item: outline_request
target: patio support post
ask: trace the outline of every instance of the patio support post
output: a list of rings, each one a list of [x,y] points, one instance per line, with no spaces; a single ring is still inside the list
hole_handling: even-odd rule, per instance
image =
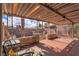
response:
[[[0,39],[0,49],[1,47],[0,52],[0,56],[2,54],[2,50],[1,45],[3,37],[2,25],[2,4],[0,2],[0,34],[1,32]]]
[[[13,16],[11,16],[11,18],[12,22],[11,20],[12,28],[11,26],[12,29],[12,37],[13,35]]]
[[[21,18],[21,23],[23,31],[24,29],[24,18]]]
[[[23,37],[24,33],[24,27],[25,23],[24,22],[24,18],[21,18],[21,32]]]
[[[48,23],[49,33],[50,35],[50,23]]]
[[[43,28],[43,20],[42,22],[42,30]]]
[[[67,26],[67,35],[68,37],[69,35],[68,30],[69,30]],[[70,25],[66,25],[68,26]]]
[[[39,27],[39,21],[37,19],[37,31],[40,32],[38,31]]]
[[[42,22],[42,31],[43,29],[43,20]],[[43,32],[42,32],[43,34],[45,33]]]
[[[7,15],[7,28],[8,26],[8,13]]]
[[[13,38],[13,3],[12,5],[12,10],[11,8],[12,13],[11,20],[12,20],[11,23],[12,27],[11,25],[12,31],[11,36],[12,34],[12,40]]]
[[[72,22],[71,26],[72,24],[72,39],[74,36],[74,24]]]

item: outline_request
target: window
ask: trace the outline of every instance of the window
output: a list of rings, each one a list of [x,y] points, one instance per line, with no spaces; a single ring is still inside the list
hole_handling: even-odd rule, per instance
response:
[[[37,21],[36,20],[26,19],[25,20],[25,24],[24,28],[36,28],[37,26]]]
[[[8,16],[4,15],[2,17],[2,22],[3,22],[6,27],[7,25],[7,17]]]
[[[13,27],[18,27],[16,26],[21,25],[21,18],[17,17],[13,17]]]

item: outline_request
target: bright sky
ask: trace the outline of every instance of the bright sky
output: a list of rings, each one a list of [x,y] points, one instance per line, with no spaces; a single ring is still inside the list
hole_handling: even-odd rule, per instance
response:
[[[37,25],[37,21],[35,20],[25,19],[25,26],[23,27],[27,28],[25,27],[31,28],[35,28]],[[13,17],[13,27],[16,27],[16,25],[21,25],[21,18],[17,17]],[[3,21],[5,25],[7,25],[7,16],[5,15],[3,15]],[[8,21],[8,26],[11,26],[12,24],[12,22],[11,17],[8,17],[9,18]],[[45,23],[46,22],[43,22],[43,26]],[[42,24],[41,20],[40,23],[41,24]],[[52,25],[51,23],[50,25]]]
[[[28,19],[25,19],[25,27],[30,27],[28,28],[32,27],[36,27],[37,25],[37,21]],[[16,27],[16,25],[21,25],[21,20],[20,19],[22,18],[17,17],[13,17],[13,26]],[[6,26],[7,24],[7,16],[5,14],[3,17],[3,21]],[[11,17],[9,17],[8,21],[9,21],[8,25],[11,26],[12,25],[11,21]]]

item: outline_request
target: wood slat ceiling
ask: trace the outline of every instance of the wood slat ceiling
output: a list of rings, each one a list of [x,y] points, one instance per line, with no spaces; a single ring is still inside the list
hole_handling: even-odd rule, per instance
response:
[[[12,15],[26,18],[30,18],[35,20],[36,19],[37,20],[51,22],[52,23],[62,25],[60,24],[65,24],[78,23],[79,21],[79,4],[77,3],[50,3],[36,4],[30,3],[32,4],[28,3],[22,3],[24,4],[20,3],[16,3],[12,4],[11,3],[9,4],[5,4],[4,2],[2,9],[3,14]]]

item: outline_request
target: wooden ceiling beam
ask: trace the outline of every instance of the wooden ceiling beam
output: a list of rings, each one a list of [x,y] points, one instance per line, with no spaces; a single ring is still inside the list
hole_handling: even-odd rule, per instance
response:
[[[64,7],[68,6],[69,4],[68,3],[56,9],[57,10],[62,9]]]
[[[30,17],[25,17],[14,14],[3,13],[3,15],[14,16],[15,17],[19,17],[24,19],[24,18],[36,20],[38,19]],[[39,21],[40,21],[40,20],[39,19]]]
[[[58,4],[59,3],[55,3],[48,6],[52,7]]]
[[[7,10],[9,14],[10,12],[10,4],[5,4],[7,5]]]
[[[33,5],[34,4],[30,4],[29,6],[22,15],[23,16],[25,16],[29,10]]]
[[[52,17],[51,19],[46,13],[44,16],[36,15],[37,16],[33,18],[37,18],[43,21],[47,21],[54,24],[58,24],[53,21],[51,22]]]
[[[69,13],[76,12],[74,11],[79,11],[79,9],[77,9],[75,10],[64,13],[64,15],[68,14]]]
[[[27,9],[29,5],[30,4],[24,4],[24,5],[20,13],[21,16],[23,14],[23,12],[24,14]]]
[[[13,16],[20,17],[24,19],[25,18],[34,20],[47,22],[50,23],[56,24],[56,25],[60,25],[61,24],[57,24],[52,22],[47,20],[39,19],[32,17],[25,17],[14,14],[13,15],[11,14],[3,13],[4,15]]]
[[[74,19],[79,19],[79,17],[74,17],[76,18],[70,18],[73,19],[76,20]]]
[[[22,8],[23,4],[19,4],[18,7],[17,13],[15,14],[19,15],[20,11]]]
[[[41,7],[39,5],[35,7],[31,12],[26,15],[26,16],[30,16],[31,15]]]
[[[13,14],[16,14],[16,10],[17,10],[18,3],[14,3],[13,6]]]
[[[3,15],[13,16],[25,18],[25,17],[15,14],[5,13],[4,11]]]
[[[6,12],[5,11],[4,4],[2,4],[2,13]]]
[[[7,12],[7,8],[5,3],[3,4],[4,12],[8,13]]]
[[[12,5],[14,5],[10,3],[9,5],[8,3],[8,13],[11,14],[12,12]]]
[[[31,15],[31,17],[33,17],[39,14],[40,14],[40,13],[42,10],[42,8],[39,8],[38,10]]]
[[[52,8],[46,5],[40,3],[40,5],[44,7],[53,12],[54,12],[63,18],[66,19],[72,23],[75,23],[69,19],[64,15],[60,13],[56,10],[55,10]]]
[[[66,17],[71,17],[78,16],[79,14],[76,14],[72,15]]]

